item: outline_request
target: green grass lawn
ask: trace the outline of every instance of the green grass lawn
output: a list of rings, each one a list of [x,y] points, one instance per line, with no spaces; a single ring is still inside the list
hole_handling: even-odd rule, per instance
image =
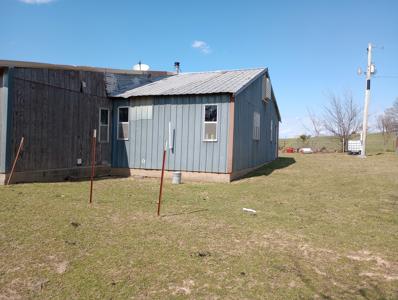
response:
[[[391,134],[386,141],[386,143],[384,146],[384,140],[382,134],[378,133],[372,133],[367,135],[367,153],[375,154],[382,152],[395,152],[395,135]],[[310,138],[307,146],[317,149],[324,147],[331,152],[337,151],[341,152],[341,146],[338,138],[331,136],[321,136]],[[279,143],[280,147],[289,147],[300,148],[304,146],[299,138],[290,138],[286,139],[281,139]],[[355,136],[351,139],[359,140],[359,136]]]
[[[94,188],[94,205],[88,205],[89,182],[72,182],[49,184],[23,184],[0,188],[0,298],[117,299],[186,299],[254,299],[398,299],[398,156],[392,153],[372,155],[365,159],[341,154],[287,155],[248,177],[230,184],[204,183],[166,184],[161,218],[156,216],[158,179],[113,179],[96,181]],[[257,216],[242,212],[242,207],[257,209]]]

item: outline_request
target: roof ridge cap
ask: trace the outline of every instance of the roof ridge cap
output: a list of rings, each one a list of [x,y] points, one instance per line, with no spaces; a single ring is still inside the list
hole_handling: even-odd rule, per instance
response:
[[[181,75],[192,74],[196,74],[213,73],[230,72],[242,71],[259,70],[265,70],[268,68],[266,67],[260,67],[256,68],[252,68],[240,69],[222,70],[203,71],[187,72],[182,72],[178,74],[174,75],[176,76]]]

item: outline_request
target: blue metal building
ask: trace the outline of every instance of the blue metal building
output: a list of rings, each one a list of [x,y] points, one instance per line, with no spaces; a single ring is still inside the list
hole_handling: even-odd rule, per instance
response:
[[[157,170],[161,168],[162,150],[167,142],[168,155],[166,162],[166,169],[187,172],[191,177],[206,178],[197,173],[216,173],[220,176],[211,176],[212,180],[229,181],[278,158],[278,130],[281,119],[267,69],[256,69],[191,73],[183,73],[159,79],[151,83],[130,89],[126,86],[121,90],[110,91],[110,96],[115,98],[113,109],[113,147],[112,162],[113,168],[128,169],[134,170],[133,174],[152,174],[142,172],[142,170]]]
[[[0,61],[0,182],[4,182],[10,172],[21,137],[26,141],[16,167],[12,182],[53,181],[88,176],[91,162],[91,137],[94,129],[98,130],[96,165],[98,174],[159,176],[163,149],[167,143],[166,171],[184,171],[183,178],[200,180],[229,182],[277,158],[278,154],[278,132],[281,119],[267,68],[191,73],[176,73],[157,71],[134,71],[10,61]]]

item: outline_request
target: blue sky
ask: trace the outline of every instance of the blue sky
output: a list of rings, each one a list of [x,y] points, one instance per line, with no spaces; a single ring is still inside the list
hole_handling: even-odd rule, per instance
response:
[[[180,60],[182,71],[196,71],[261,67],[268,66],[283,120],[280,136],[284,137],[297,135],[306,131],[302,125],[308,123],[307,108],[319,113],[327,101],[326,94],[330,92],[342,94],[347,90],[351,90],[357,103],[363,105],[365,78],[356,74],[357,66],[366,66],[366,49],[368,41],[384,47],[375,49],[374,59],[378,72],[372,83],[371,119],[390,105],[398,95],[398,1],[337,0],[331,1],[206,1],[160,1],[28,0],[0,0],[0,16],[3,26],[0,48],[0,59],[25,60],[65,64],[99,66],[118,68],[130,68],[140,60],[157,70],[172,70],[174,61]]]

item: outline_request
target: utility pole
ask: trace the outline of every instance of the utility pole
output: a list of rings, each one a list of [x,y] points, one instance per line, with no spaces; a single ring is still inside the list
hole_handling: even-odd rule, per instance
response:
[[[363,121],[362,142],[362,146],[361,157],[364,158],[366,157],[366,139],[367,135],[368,117],[368,108],[370,100],[370,94],[371,76],[375,71],[374,65],[372,63],[372,44],[370,43],[369,42],[367,50],[368,54],[368,58],[366,74],[366,80],[365,101],[364,112]]]

